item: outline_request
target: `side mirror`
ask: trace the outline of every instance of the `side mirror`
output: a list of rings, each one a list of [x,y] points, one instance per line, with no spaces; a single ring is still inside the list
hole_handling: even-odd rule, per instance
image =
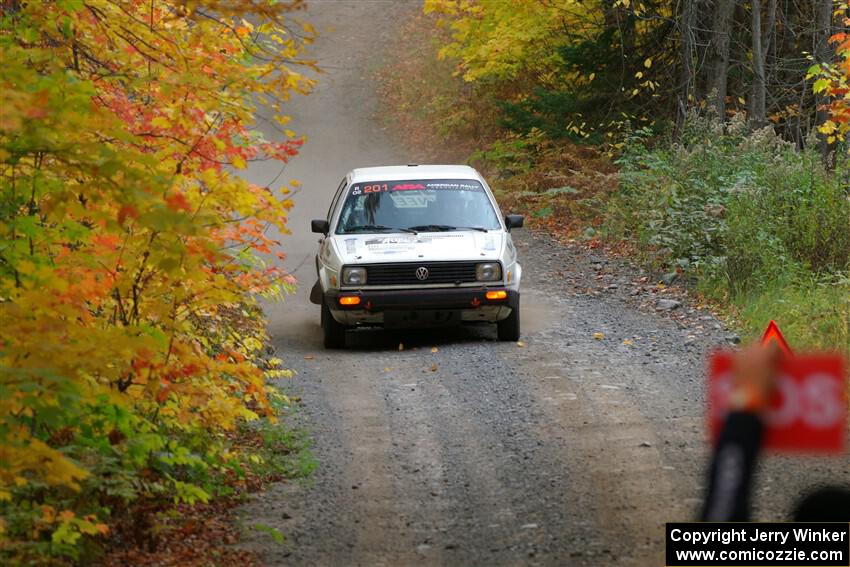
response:
[[[524,217],[521,215],[511,214],[505,216],[505,222],[508,232],[513,228],[522,228],[524,223]]]
[[[311,228],[312,232],[316,233],[327,234],[330,228],[328,221],[323,219],[311,220]]]

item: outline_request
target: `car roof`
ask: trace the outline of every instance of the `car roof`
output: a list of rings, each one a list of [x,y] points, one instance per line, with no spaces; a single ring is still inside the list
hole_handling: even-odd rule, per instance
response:
[[[371,181],[411,180],[422,179],[473,179],[480,180],[482,176],[473,168],[466,165],[423,165],[409,164],[411,165],[393,166],[367,167],[353,169],[350,173],[352,183]]]

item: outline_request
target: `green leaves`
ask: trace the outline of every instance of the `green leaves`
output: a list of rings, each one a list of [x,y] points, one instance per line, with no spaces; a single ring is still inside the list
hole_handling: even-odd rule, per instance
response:
[[[812,87],[814,93],[819,93],[824,91],[829,87],[831,83],[829,79],[825,78],[818,78],[814,83]]]
[[[252,526],[253,529],[267,534],[279,545],[283,545],[285,542],[285,538],[283,534],[276,528],[263,524],[257,523]]]

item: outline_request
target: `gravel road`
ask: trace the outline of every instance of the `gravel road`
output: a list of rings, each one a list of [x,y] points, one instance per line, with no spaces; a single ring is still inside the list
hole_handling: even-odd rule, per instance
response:
[[[663,522],[692,519],[702,492],[706,453],[703,430],[703,355],[708,349],[729,343],[730,333],[707,312],[692,307],[673,290],[657,290],[654,279],[621,261],[525,231],[514,233],[523,263],[523,344],[496,342],[494,329],[478,328],[402,333],[371,331],[350,334],[348,351],[329,352],[322,350],[318,308],[306,299],[314,278],[315,235],[309,233],[309,219],[324,217],[332,194],[346,171],[357,166],[417,162],[397,141],[398,135],[378,120],[374,72],[397,37],[394,30],[418,3],[312,1],[306,17],[323,33],[311,52],[326,71],[315,94],[292,102],[293,129],[310,137],[302,153],[283,174],[303,182],[282,248],[290,254],[285,265],[301,280],[301,290],[283,304],[267,307],[274,347],[297,376],[284,386],[303,400],[297,421],[312,433],[319,467],[309,482],[280,483],[257,497],[240,511],[245,525],[274,526],[286,536],[285,544],[277,544],[265,532],[246,529],[245,545],[259,551],[269,565],[663,565]],[[756,502],[757,519],[781,520],[800,489],[826,480],[850,482],[848,460],[768,458],[762,468]],[[280,172],[257,165],[248,172],[253,180],[266,184]],[[667,311],[657,308],[660,297],[682,303]]]

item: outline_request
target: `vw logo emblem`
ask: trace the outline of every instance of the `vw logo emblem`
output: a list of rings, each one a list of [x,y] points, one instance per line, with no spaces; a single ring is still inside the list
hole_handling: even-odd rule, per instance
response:
[[[429,271],[426,267],[422,266],[423,267],[418,267],[415,272],[415,274],[418,280],[423,281],[421,280],[426,280],[429,276]]]

